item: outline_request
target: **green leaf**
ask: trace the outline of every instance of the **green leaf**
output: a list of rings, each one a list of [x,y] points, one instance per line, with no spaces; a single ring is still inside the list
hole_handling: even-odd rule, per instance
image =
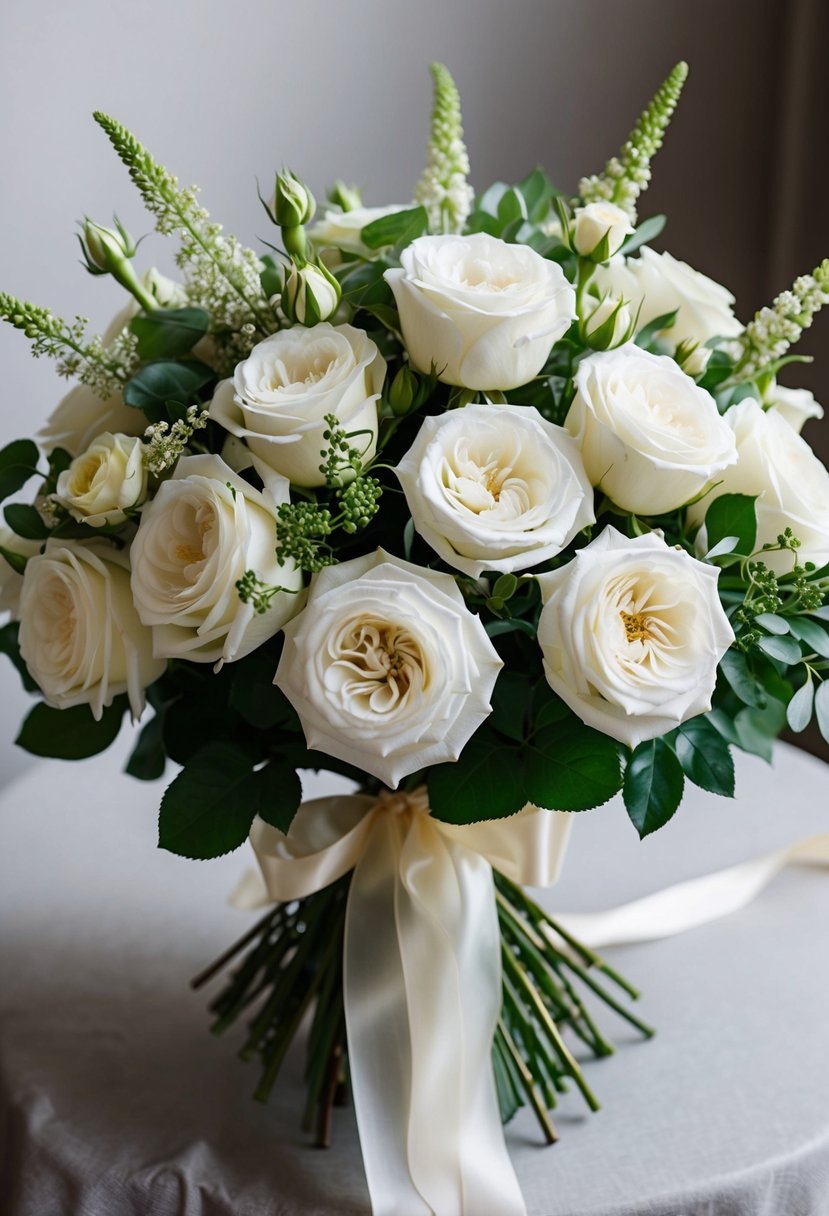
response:
[[[427,780],[431,812],[435,818],[447,823],[464,824],[511,815],[521,809],[527,800],[524,793],[521,754],[517,748],[505,747],[492,732],[480,730],[469,740],[457,762],[435,765],[428,769]]]
[[[790,665],[797,663],[802,656],[800,644],[794,637],[773,635],[759,638],[757,645],[763,652],[773,658]]]
[[[550,209],[550,202],[555,191],[545,172],[541,167],[537,167],[518,184],[517,188],[521,193],[525,201],[529,221],[535,225],[542,223],[548,216]]]
[[[27,438],[12,442],[0,451],[0,502],[21,489],[31,477],[37,473],[38,451],[36,444]]]
[[[667,218],[663,213],[649,218],[641,223],[621,247],[619,253],[627,257],[643,245],[655,239],[661,234],[667,222]]]
[[[492,637],[513,632],[521,632],[532,638],[536,638],[536,627],[529,621],[518,618],[513,618],[508,620],[500,620],[488,622],[485,627],[488,636]]]
[[[809,649],[822,657],[829,657],[829,632],[816,623],[802,616],[791,617],[787,622],[792,634],[805,643]]]
[[[295,711],[282,692],[268,679],[266,673],[264,679],[255,679],[234,680],[230,694],[230,705],[237,710],[249,725],[261,730],[271,730],[277,727],[301,730]]]
[[[818,727],[824,739],[829,743],[829,684],[825,681],[818,686],[815,696],[815,710]]]
[[[636,345],[646,349],[652,344],[654,340],[663,330],[671,328],[674,324],[678,313],[678,308],[672,311],[661,315],[655,318],[641,329],[636,335],[634,340]]]
[[[526,734],[525,722],[527,711],[531,698],[531,688],[527,679],[516,672],[502,671],[498,677],[492,698],[492,712],[487,723],[500,733],[512,739],[522,743]]]
[[[166,790],[162,799],[159,817],[159,847],[179,855],[196,859],[206,859],[220,856],[237,848],[246,840],[258,806],[255,774],[250,756],[227,742],[214,742],[195,754]]]
[[[29,692],[39,691],[38,686],[29,673],[20,653],[18,640],[19,626],[19,621],[10,621],[0,629],[0,652],[8,657],[20,675],[24,689]]]
[[[409,243],[428,229],[428,216],[424,206],[418,206],[396,212],[373,221],[361,230],[361,241],[371,250],[403,243]]]
[[[604,804],[621,788],[622,779],[619,747],[615,741],[572,718],[540,729],[525,747],[525,788],[528,801],[546,809],[566,811],[586,810]]]
[[[62,709],[56,709],[42,702],[35,706],[25,720],[15,741],[17,745],[34,755],[66,760],[84,759],[106,750],[118,735],[127,705],[127,696],[119,696],[103,712],[100,720],[96,721],[88,704]]]
[[[773,743],[786,721],[786,708],[779,700],[769,700],[764,709],[747,707],[739,711],[735,717],[734,722],[740,749],[759,756],[770,763],[773,755]]]
[[[162,731],[163,723],[163,712],[156,712],[152,718],[143,726],[125,767],[125,772],[136,779],[150,781],[155,780],[163,776],[166,766],[166,753],[163,743]]]
[[[125,386],[124,397],[126,404],[142,410],[156,413],[165,407],[168,401],[190,402],[204,386],[216,377],[215,371],[198,360],[162,360],[144,365]]]
[[[732,648],[726,652],[720,661],[720,670],[737,697],[746,705],[762,709],[768,701],[763,687],[750,671],[745,656],[739,651]]]
[[[624,782],[624,799],[627,812],[641,839],[662,827],[669,821],[680,804],[684,787],[684,776],[680,761],[665,741],[659,737],[641,744],[635,749],[627,765]]]
[[[514,187],[510,187],[504,192],[499,201],[497,211],[497,217],[503,230],[517,221],[516,230],[528,217],[527,205],[522,193]]]
[[[287,833],[302,800],[302,788],[300,778],[294,769],[286,764],[272,761],[254,774],[257,814],[266,822],[283,833]]]
[[[738,494],[724,494],[714,500],[709,506],[705,516],[705,522],[708,546],[712,547],[725,537],[738,536],[740,554],[748,555],[752,553],[755,545],[757,528],[755,503],[756,497]]]
[[[791,730],[797,733],[805,730],[811,720],[814,706],[815,691],[812,679],[808,679],[795,693],[788,703],[786,710],[787,723]]]
[[[172,309],[160,308],[150,313],[142,313],[132,319],[129,328],[138,337],[138,354],[143,361],[150,361],[177,357],[189,353],[193,347],[208,331],[210,320],[208,312],[198,306]]]
[[[756,624],[769,633],[782,636],[789,633],[789,623],[785,618],[773,613],[762,613],[754,618]]]
[[[12,569],[16,573],[22,576],[25,572],[26,567],[28,560],[28,556],[18,553],[3,546],[0,546],[0,555]]]
[[[36,540],[45,540],[51,535],[50,531],[35,507],[31,505],[19,504],[11,504],[4,509],[4,515],[7,524],[16,535],[22,538]]]
[[[719,732],[702,715],[684,722],[675,732],[674,749],[684,773],[694,784],[712,793],[729,797],[734,796],[735,780],[734,764],[728,745]]]

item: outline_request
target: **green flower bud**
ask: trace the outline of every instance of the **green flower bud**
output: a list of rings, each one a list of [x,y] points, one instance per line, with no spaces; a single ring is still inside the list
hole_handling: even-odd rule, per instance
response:
[[[389,388],[388,397],[389,403],[394,414],[398,416],[402,416],[409,412],[417,402],[420,388],[419,380],[417,376],[408,365],[403,365],[395,376]]]
[[[610,349],[630,340],[633,336],[635,328],[635,320],[627,303],[622,299],[607,295],[596,301],[591,297],[584,298],[587,306],[591,309],[580,323],[579,327],[581,336],[586,345],[597,351]]]
[[[280,302],[283,311],[288,319],[309,327],[333,316],[340,303],[341,289],[337,280],[324,264],[317,262],[298,266],[292,263],[286,268]]]
[[[134,257],[137,245],[115,216],[115,229],[107,228],[97,224],[87,217],[82,227],[82,233],[79,237],[87,268],[91,274],[112,274],[121,269],[125,262]]]
[[[362,207],[362,198],[360,190],[355,186],[349,186],[339,180],[328,190],[328,199],[332,204],[340,207],[343,212],[348,212]]]
[[[316,202],[312,193],[299,178],[286,168],[281,173],[277,173],[272,208],[272,215],[276,224],[283,228],[295,228],[307,224],[312,218],[316,209]]]

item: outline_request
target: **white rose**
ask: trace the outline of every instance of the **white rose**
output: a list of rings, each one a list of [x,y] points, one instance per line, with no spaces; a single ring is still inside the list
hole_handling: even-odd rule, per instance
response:
[[[628,539],[610,525],[570,562],[555,571],[538,577],[544,603],[537,630],[548,684],[586,724],[630,746],[664,734],[682,722],[709,709],[719,661],[735,638],[717,594],[718,570],[665,543],[654,533]]]
[[[369,250],[363,243],[361,237],[362,229],[377,220],[409,208],[412,204],[402,204],[371,208],[361,207],[342,212],[334,208],[326,210],[321,218],[307,229],[307,234],[317,248],[333,248],[367,257],[376,256],[376,251]]]
[[[103,432],[120,433],[133,436],[142,436],[147,426],[147,419],[142,411],[126,405],[120,392],[116,391],[103,400],[87,385],[79,384],[67,393],[36,436],[46,453],[60,447],[75,455],[84,451]]]
[[[564,424],[579,444],[589,479],[624,510],[652,516],[678,508],[702,491],[708,482],[737,460],[733,432],[717,411],[713,398],[678,368],[672,358],[651,354],[630,343],[610,351],[590,355],[580,363],[575,379],[577,392]]]
[[[324,569],[313,579],[307,608],[285,626],[285,645],[274,680],[298,711],[309,747],[348,761],[394,788],[403,777],[427,765],[457,759],[469,738],[491,711],[489,701],[501,662],[478,617],[468,610],[453,577],[418,567],[381,551]]]
[[[288,484],[275,477],[263,493],[255,489],[216,455],[198,455],[181,458],[172,477],[162,483],[154,499],[143,508],[139,527],[132,545],[132,589],[138,614],[145,625],[152,627],[154,652],[157,656],[185,658],[197,662],[231,661],[242,657],[270,638],[296,609],[303,576],[290,560],[280,567],[276,554],[276,510],[279,503],[288,501]],[[266,613],[258,614],[239,598],[236,583],[249,568],[267,585],[285,588],[274,596]]]
[[[50,705],[60,709],[88,703],[96,720],[117,695],[127,692],[133,717],[139,717],[144,707],[144,689],[159,677],[166,667],[163,659],[153,656],[151,633],[138,619],[130,589],[129,559],[125,553],[101,544],[95,545],[48,540],[43,554],[28,559],[20,596],[20,651],[29,671]]]
[[[700,523],[712,502],[722,494],[740,494],[756,496],[757,534],[756,549],[767,543],[776,544],[777,538],[789,526],[801,542],[797,561],[812,561],[819,567],[829,562],[829,471],[814,454],[808,444],[776,410],[765,412],[756,400],[749,397],[727,411],[724,418],[736,438],[737,463],[722,474],[712,492],[688,510],[691,523]],[[793,562],[792,553],[776,551],[761,554],[762,560],[778,574],[790,572]]]
[[[139,438],[105,432],[99,436],[82,455],[75,458],[69,467],[60,474],[53,497],[66,508],[75,519],[94,527],[122,523],[127,517],[126,512],[142,503],[147,493],[148,474],[144,458],[144,446]]]
[[[19,614],[19,599],[23,581],[23,575],[17,572],[0,552],[0,613],[7,612],[16,619]],[[4,523],[0,521],[0,548],[27,558],[39,553],[43,542],[19,537]]]
[[[401,268],[388,270],[384,276],[392,289],[399,309],[403,339],[415,367],[428,374],[433,365],[439,378],[447,383],[477,390],[507,390],[527,383],[541,371],[555,342],[564,335],[575,317],[575,292],[558,264],[547,260],[527,246],[508,243],[483,233],[466,236],[424,236],[416,239],[401,255]]]
[[[600,291],[620,294],[630,301],[634,312],[640,306],[639,329],[661,316],[679,310],[673,326],[662,333],[665,339],[677,347],[681,342],[703,344],[713,337],[736,337],[744,329],[733,313],[734,296],[723,286],[666,252],[660,253],[646,247],[641,249],[638,257],[620,258],[597,268],[593,281]]]
[[[386,364],[375,345],[363,330],[346,325],[319,324],[307,329],[301,326],[279,331],[255,346],[248,357],[237,365],[233,380],[219,384],[210,407],[210,416],[232,434],[245,439],[249,448],[264,464],[296,484],[308,487],[325,484],[320,468],[324,448],[325,414],[334,414],[348,432],[362,432],[352,441],[367,461],[375,453],[378,421],[377,404],[385,376]]]
[[[811,390],[786,387],[775,383],[768,391],[766,397],[769,409],[781,417],[799,434],[806,422],[812,419],[823,419],[824,410],[821,404],[816,401]]]
[[[577,253],[587,258],[602,246],[603,257],[597,260],[605,261],[619,251],[625,240],[634,230],[627,213],[621,208],[610,202],[601,201],[588,204],[575,212],[572,240],[573,247]]]
[[[397,470],[417,531],[448,564],[476,578],[484,570],[507,572],[525,570],[559,553],[578,531],[594,521],[592,490],[575,443],[565,430],[546,421],[534,407],[478,404],[426,418]]]

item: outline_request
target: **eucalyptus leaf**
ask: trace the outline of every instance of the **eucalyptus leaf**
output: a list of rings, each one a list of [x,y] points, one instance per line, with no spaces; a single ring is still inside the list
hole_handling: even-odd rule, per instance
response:
[[[761,637],[758,641],[757,645],[763,652],[773,658],[790,665],[798,663],[802,656],[800,643],[794,638],[790,636],[783,636],[773,635]]]
[[[789,633],[790,627],[788,620],[783,617],[773,613],[762,613],[755,617],[755,623],[768,632],[777,635],[785,635]]]
[[[788,624],[792,634],[806,644],[809,649],[822,657],[829,657],[829,632],[816,623],[803,616],[789,617]]]
[[[815,711],[818,727],[824,739],[829,743],[829,683],[824,681],[818,686],[815,696]]]
[[[766,694],[762,686],[749,669],[745,656],[739,651],[732,648],[725,653],[720,661],[719,668],[728,683],[739,699],[745,704],[752,707],[761,708],[765,706],[767,702]]]
[[[805,730],[811,720],[814,707],[815,691],[812,680],[808,679],[793,695],[787,705],[786,716],[788,725],[792,731],[798,733]]]

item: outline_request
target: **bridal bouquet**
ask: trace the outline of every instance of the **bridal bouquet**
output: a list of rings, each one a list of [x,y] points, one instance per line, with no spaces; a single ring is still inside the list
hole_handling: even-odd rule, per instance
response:
[[[160,846],[188,858],[214,858],[251,840],[260,868],[236,893],[240,904],[268,906],[263,919],[198,982],[239,959],[213,1007],[218,1031],[250,1015],[243,1055],[262,1058],[258,1096],[267,1097],[298,1024],[310,1010],[307,1119],[326,1141],[332,1103],[351,1086],[375,1212],[523,1213],[499,1123],[530,1102],[550,1140],[556,1095],[572,1081],[596,1105],[568,1043],[574,1036],[599,1056],[613,1050],[584,1001],[585,988],[649,1034],[611,985],[635,991],[523,892],[554,880],[571,816],[619,793],[640,836],[662,827],[679,808],[686,780],[722,796],[734,793],[733,746],[768,757],[776,734],[816,721],[829,739],[829,475],[798,431],[822,411],[808,392],[777,383],[794,343],[829,296],[829,260],[741,325],[728,290],[652,245],[665,217],[637,220],[637,208],[688,69],[676,66],[615,159],[562,194],[538,168],[521,182],[472,191],[455,83],[438,64],[428,161],[409,204],[365,208],[356,189],[337,183],[321,209],[299,176],[283,168],[264,206],[275,232],[266,254],[244,247],[115,119],[95,113],[162,234],[176,238],[178,279],[135,267],[136,245],[122,225],[81,224],[80,242],[88,272],[117,279],[128,301],[104,335],[2,293],[0,314],[76,383],[40,432],[0,451],[0,487],[7,504],[1,540],[3,647],[37,699],[17,742],[37,755],[80,760],[110,746],[126,717],[142,723],[126,771],[144,780],[179,766],[160,803]],[[300,771],[324,769],[348,780],[348,793],[303,803]]]

